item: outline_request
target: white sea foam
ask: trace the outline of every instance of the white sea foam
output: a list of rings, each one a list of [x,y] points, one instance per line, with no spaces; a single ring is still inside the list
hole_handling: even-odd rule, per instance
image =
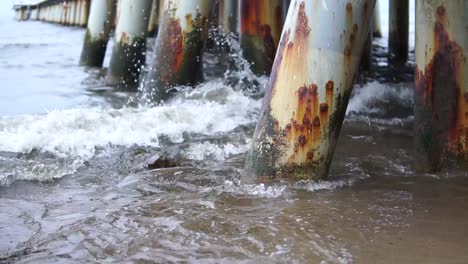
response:
[[[355,88],[353,95],[350,100],[347,109],[347,114],[379,114],[386,110],[382,108],[381,104],[397,103],[395,104],[406,106],[411,106],[413,102],[413,91],[409,84],[403,83],[399,85],[389,84],[383,84],[376,81],[365,84],[363,88]]]
[[[0,151],[19,152],[29,152],[34,149],[51,152],[61,156],[76,156],[88,158],[93,157],[96,148],[108,148],[114,146],[129,146],[133,145],[152,146],[159,146],[158,138],[162,135],[168,136],[170,140],[176,143],[183,142],[183,132],[211,135],[230,131],[238,126],[255,122],[260,106],[260,100],[254,100],[217,81],[205,83],[192,92],[188,92],[183,96],[175,99],[164,105],[153,107],[148,107],[113,109],[92,108],[52,111],[44,115],[28,115],[0,117]],[[236,148],[232,146],[225,146],[223,151],[229,153],[236,153],[246,150],[244,146]],[[220,158],[223,154],[217,150],[213,152]],[[222,98],[210,99],[212,93]],[[195,158],[201,158],[197,153],[191,152]]]
[[[199,161],[209,159],[211,160],[222,161],[232,155],[235,155],[247,152],[249,144],[234,145],[235,144],[228,143],[224,145],[219,145],[207,142],[202,143],[198,143],[191,145],[185,153],[186,157],[192,160],[197,160]]]
[[[63,161],[63,160],[42,161],[32,160],[20,160],[13,158],[0,157],[0,185],[8,185],[17,180],[32,180],[45,181],[63,177],[65,175],[75,173],[82,164],[83,160],[79,159]]]
[[[287,186],[283,184],[283,185],[268,186],[264,184],[242,184],[228,180],[226,180],[221,188],[218,188],[219,191],[224,192],[238,194],[243,195],[256,196],[266,198],[277,198],[283,195],[287,188]]]

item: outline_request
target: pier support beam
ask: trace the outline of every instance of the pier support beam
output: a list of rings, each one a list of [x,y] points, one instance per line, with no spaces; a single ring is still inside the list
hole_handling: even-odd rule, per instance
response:
[[[57,5],[56,3],[57,13],[57,18],[56,23],[59,24],[62,22],[62,18],[63,12],[62,3],[58,3]]]
[[[389,12],[389,61],[393,64],[403,64],[407,62],[408,56],[408,51],[409,42],[408,44],[409,28],[409,0],[392,0],[388,2],[390,3]]]
[[[375,0],[352,1],[344,0],[329,1],[293,0],[291,3],[265,96],[250,150],[246,162],[244,180],[258,179],[262,181],[285,179],[299,180],[312,179],[316,180],[326,178],[345,114],[352,87],[354,77],[356,74],[375,5]]]
[[[87,24],[89,13],[89,0],[80,0],[80,26],[85,27]]]
[[[415,166],[417,171],[436,172],[457,160],[466,165],[468,158],[468,29],[468,2],[464,0],[416,0],[416,19],[415,60],[416,64],[415,75],[415,145],[416,149]]]
[[[75,24],[76,6],[76,1],[71,1],[70,4],[70,13],[69,24],[70,26],[74,26]]]
[[[63,2],[58,5],[60,10],[60,17],[59,24],[65,25],[66,23],[67,7],[67,2]]]
[[[132,89],[138,84],[141,67],[145,64],[146,52],[146,42],[147,32],[152,3],[152,0],[121,0],[118,7],[117,24],[115,31],[114,45],[107,77],[107,82],[112,85],[116,85],[121,88]]]
[[[256,74],[260,75],[265,74],[270,74],[276,51],[280,38],[283,24],[282,11],[282,0],[272,0],[268,1],[260,0],[240,0],[240,42],[244,58],[250,62],[252,71]]]
[[[157,34],[159,25],[159,13],[160,2],[165,0],[153,0],[151,11],[151,13],[148,28],[148,35],[150,36],[154,36]]]
[[[178,85],[191,85],[202,79],[202,54],[208,33],[208,22],[213,4],[213,0],[195,0],[187,1],[165,0],[161,22],[160,30],[157,37],[154,50],[155,54],[154,61],[149,64],[151,68],[146,81],[145,86],[152,100],[158,102],[166,99],[170,97],[172,88]]]
[[[372,53],[373,45],[373,34],[374,36],[373,28],[373,24],[371,23],[370,25],[364,47],[363,54],[361,59],[361,63],[360,65],[362,70],[369,70],[371,69],[372,61],[372,57],[373,51]]]
[[[379,0],[376,0],[376,4],[373,17],[372,23],[373,37],[378,38],[382,38],[382,34],[381,21],[380,7]]]
[[[102,67],[105,55],[107,45],[112,27],[112,23],[116,10],[116,0],[92,0],[91,5],[89,18],[83,47],[80,60],[80,65],[87,66]]]
[[[232,33],[237,36],[239,35],[239,13],[238,8],[239,4],[239,0],[220,0],[219,13],[218,20],[219,18],[219,25],[222,30],[224,34],[228,34]]]
[[[80,8],[80,1],[78,0],[75,1],[76,8],[75,23],[76,26],[81,26],[80,23],[80,15],[81,17]]]

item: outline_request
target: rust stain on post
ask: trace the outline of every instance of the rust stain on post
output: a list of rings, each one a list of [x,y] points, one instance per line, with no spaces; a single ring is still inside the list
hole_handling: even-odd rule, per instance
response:
[[[282,26],[282,10],[281,1],[275,0],[240,0],[240,30],[241,46],[245,57],[252,65],[253,71],[258,74],[269,74],[274,61],[277,47],[280,37]]]
[[[164,8],[160,27],[154,48],[155,56],[152,64],[153,66],[146,79],[146,88],[152,95],[152,99],[156,101],[167,100],[173,93],[173,87],[179,85],[192,85],[202,79],[202,58],[204,45],[208,32],[208,23],[212,1],[208,0],[198,0],[198,2],[182,1],[170,1]]]
[[[416,135],[420,134],[423,138],[423,147],[429,161],[432,166],[431,170],[435,171],[440,170],[445,160],[451,156],[467,159],[468,153],[468,109],[467,94],[461,94],[464,89],[463,76],[464,65],[466,61],[462,47],[452,39],[447,29],[448,24],[446,8],[442,5],[436,9],[436,21],[434,25],[434,55],[422,70],[416,66],[415,73],[415,95],[417,116],[421,116],[421,119],[417,118],[415,127]]]
[[[327,176],[328,171],[344,117],[352,85],[352,81],[358,65],[358,60],[364,41],[364,36],[370,22],[370,9],[374,7],[376,1],[370,1],[366,8],[365,2],[337,1],[329,4],[334,9],[325,11],[321,2],[310,0],[295,0],[290,11],[276,56],[265,95],[259,121],[256,128],[251,149],[247,157],[244,179],[253,176],[263,181],[286,179],[298,180],[305,179],[321,179]],[[336,23],[333,33],[321,34],[321,30],[328,30],[323,26],[327,26]],[[324,44],[324,39],[331,42]]]
[[[163,42],[170,46],[169,49],[172,48],[173,52],[171,55],[173,56],[172,61],[171,59],[169,65],[172,70],[177,72],[180,68],[182,64],[183,58],[183,51],[184,35],[178,19],[170,18],[168,25],[168,40]]]

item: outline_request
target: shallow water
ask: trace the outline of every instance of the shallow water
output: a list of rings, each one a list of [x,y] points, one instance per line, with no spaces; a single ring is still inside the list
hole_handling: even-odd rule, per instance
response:
[[[267,78],[257,78],[244,69],[229,73],[227,78],[212,78],[194,89],[181,87],[178,96],[166,104],[158,106],[139,105],[139,94],[115,91],[104,84],[105,71],[77,67],[84,30],[34,22],[20,23],[7,20],[0,22],[10,28],[0,38],[0,79],[3,89],[0,99],[0,237],[0,262],[37,263],[78,263],[101,262],[137,263],[186,262],[215,263],[225,262],[332,263],[467,263],[468,173],[460,169],[450,169],[436,175],[414,173],[412,169],[412,106],[411,67],[405,68],[399,78],[386,65],[384,41],[376,40],[375,72],[361,74],[354,91],[333,163],[329,180],[320,182],[278,183],[272,186],[241,184],[240,175],[261,104],[261,94]],[[156,155],[168,156],[179,165],[172,168],[148,170],[145,161]],[[260,90],[244,90],[258,83]],[[225,81],[238,78],[243,81]]]

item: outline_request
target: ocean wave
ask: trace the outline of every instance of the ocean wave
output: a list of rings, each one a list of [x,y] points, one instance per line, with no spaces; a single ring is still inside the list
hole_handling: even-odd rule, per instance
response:
[[[135,108],[126,107],[121,109],[95,108],[72,109],[49,112],[43,115],[31,115],[9,116],[0,117],[0,151],[27,153],[34,149],[53,153],[59,156],[76,156],[89,158],[96,154],[96,148],[108,148],[114,146],[128,146],[137,145],[159,147],[159,136],[165,136],[175,143],[180,143],[184,141],[183,133],[198,133],[207,135],[228,132],[241,125],[249,124],[256,121],[261,101],[252,99],[217,80],[205,83],[192,92],[185,93],[164,105],[149,107],[142,106]]]

